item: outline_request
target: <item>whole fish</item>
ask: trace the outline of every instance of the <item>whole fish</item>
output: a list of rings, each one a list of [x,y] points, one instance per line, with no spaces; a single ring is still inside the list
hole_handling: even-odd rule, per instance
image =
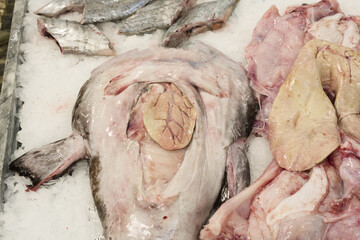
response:
[[[30,151],[11,163],[10,169],[30,178],[34,182],[29,190],[35,190],[43,183],[59,175],[74,162],[87,156],[90,160],[90,180],[93,197],[103,226],[106,239],[174,239],[185,240],[198,239],[200,229],[207,218],[219,193],[223,179],[227,157],[232,154],[230,148],[240,137],[247,135],[254,114],[255,104],[245,71],[239,64],[231,60],[215,49],[200,43],[191,43],[184,49],[151,48],[140,51],[133,50],[108,61],[94,70],[90,78],[81,89],[74,107],[72,120],[73,134],[65,139]]]
[[[84,7],[84,0],[53,0],[44,6],[34,12],[35,14],[44,16],[49,17],[56,17],[63,14],[70,12],[82,12]]]
[[[129,34],[137,34],[152,31],[158,29],[164,29],[170,27],[178,18],[189,10],[195,4],[197,0],[157,0],[140,9],[133,15],[129,17],[124,19],[118,23],[119,33]]]
[[[135,13],[139,9],[143,7],[147,4],[153,0],[123,0],[119,1],[109,0],[84,0],[85,4],[83,13],[83,17],[81,23],[84,24],[90,23],[103,22],[117,20],[125,18]]]
[[[62,53],[66,54],[71,53],[91,55],[104,55],[106,56],[115,55],[115,53],[111,46],[109,41],[106,37],[95,25],[91,24],[85,25],[81,25],[80,23],[63,20],[44,18],[39,18],[37,21],[38,27],[40,34],[46,37],[54,39],[60,47]]]
[[[196,34],[204,32],[208,30],[218,29],[221,28],[231,14],[238,1],[239,0],[225,0],[221,1],[207,2],[197,5],[193,8],[177,21],[168,29],[163,38],[163,45],[170,47],[176,47],[182,43],[185,40]]]

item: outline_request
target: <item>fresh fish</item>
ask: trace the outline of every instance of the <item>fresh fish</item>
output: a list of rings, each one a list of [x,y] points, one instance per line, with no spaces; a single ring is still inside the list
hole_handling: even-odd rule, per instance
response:
[[[360,235],[360,228],[358,224],[360,209],[360,201],[357,196],[359,188],[353,188],[349,192],[344,184],[348,177],[353,177],[359,166],[359,159],[357,155],[350,156],[355,166],[352,171],[346,173],[342,172],[342,167],[349,164],[345,161],[349,156],[345,156],[342,151],[349,151],[354,154],[352,147],[345,142],[343,148],[339,148],[340,166],[335,163],[332,158],[328,161],[316,166],[309,172],[291,172],[280,168],[274,160],[257,181],[222,205],[216,213],[210,218],[209,223],[201,232],[201,239],[216,239],[220,240],[241,239],[358,239]],[[359,184],[359,177],[351,179]]]
[[[238,1],[239,0],[226,0],[220,1],[207,2],[197,5],[193,8],[170,27],[165,34],[163,40],[163,46],[174,47],[179,46],[181,42],[189,38],[194,35],[208,30],[217,29],[221,28],[228,18],[232,12]]]
[[[226,167],[225,176],[223,182],[223,186],[219,195],[215,203],[210,215],[211,215],[225,202],[229,199],[233,197],[240,192],[246,187],[250,184],[250,173],[249,162],[246,153],[246,139],[240,138],[229,146],[227,153]]]
[[[92,55],[104,55],[106,56],[115,55],[115,53],[111,47],[109,40],[101,32],[96,26],[92,24],[84,25],[79,24],[79,23],[62,20],[45,18],[39,18],[37,21],[40,34],[46,37],[52,38],[56,41],[60,48],[63,54],[70,53]]]
[[[70,12],[82,12],[84,7],[84,0],[54,0],[49,3],[34,12],[35,14],[44,16],[49,17],[56,17],[65,13]]]
[[[104,228],[106,239],[174,239],[185,240],[198,239],[199,231],[209,214],[220,191],[230,146],[238,139],[247,135],[254,113],[250,114],[255,104],[245,71],[239,64],[229,59],[217,50],[200,43],[193,43],[182,49],[152,48],[140,51],[134,50],[112,59],[95,69],[90,78],[81,88],[73,112],[72,126],[74,131],[72,136],[56,144],[51,144],[27,153],[11,163],[10,168],[24,175],[36,180],[29,190],[38,188],[40,184],[48,180],[75,161],[86,156],[90,159],[90,182],[94,200]],[[48,170],[47,160],[52,163]],[[61,162],[57,156],[64,156]]]
[[[83,14],[83,18],[81,22],[83,24],[91,23],[102,22],[117,20],[125,18],[135,13],[139,9],[143,7],[147,4],[153,0],[123,0],[119,1],[109,0],[84,0],[85,4]]]
[[[130,34],[137,34],[152,31],[158,29],[164,29],[170,27],[177,19],[191,8],[195,4],[197,0],[157,0],[140,9],[133,15],[125,19],[118,23],[119,33]]]
[[[200,239],[222,239],[226,240],[231,239],[248,239],[247,233],[248,225],[249,225],[248,220],[251,210],[250,206],[252,201],[261,188],[262,189],[277,176],[282,172],[282,169],[273,161],[261,177],[247,188],[242,191],[234,197],[230,199],[221,206],[210,219],[208,224],[203,228],[200,235]],[[270,237],[265,239],[271,239]]]

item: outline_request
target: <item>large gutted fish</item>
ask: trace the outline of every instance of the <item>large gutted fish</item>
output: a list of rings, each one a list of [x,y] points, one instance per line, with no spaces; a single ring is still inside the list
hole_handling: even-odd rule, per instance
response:
[[[103,55],[107,56],[111,55],[115,55],[115,53],[111,47],[109,40],[106,37],[96,26],[92,24],[84,25],[74,22],[62,20],[45,18],[39,18],[37,22],[40,34],[46,37],[54,39],[59,46],[62,53],[71,53],[91,55]]]
[[[74,131],[72,135],[65,139],[31,151],[11,163],[11,169],[31,178],[34,185],[29,188],[34,191],[43,183],[58,175],[74,162],[86,156],[90,159],[90,179],[93,196],[107,239],[198,239],[199,230],[208,216],[219,193],[222,184],[226,163],[238,158],[236,153],[242,142],[236,141],[239,137],[247,135],[254,113],[254,100],[243,68],[214,49],[200,43],[190,44],[186,49],[153,48],[140,51],[134,50],[112,59],[95,69],[80,91],[73,112],[72,126]]]
[[[193,8],[186,14],[173,24],[167,31],[164,36],[163,41],[163,45],[170,47],[175,47],[181,44],[185,40],[192,36],[205,31],[215,29],[219,29],[226,21],[232,12],[238,1],[239,0],[226,0],[220,1],[207,2],[197,5]]]
[[[123,0],[119,1],[109,0],[84,0],[85,2],[83,13],[83,18],[81,22],[84,24],[89,23],[102,22],[122,19],[127,17],[133,14],[140,8],[144,6],[153,0]]]
[[[137,34],[151,31],[157,29],[164,29],[170,27],[177,19],[191,8],[195,4],[197,0],[157,0],[140,9],[133,15],[125,19],[118,23],[119,33],[130,34]]]

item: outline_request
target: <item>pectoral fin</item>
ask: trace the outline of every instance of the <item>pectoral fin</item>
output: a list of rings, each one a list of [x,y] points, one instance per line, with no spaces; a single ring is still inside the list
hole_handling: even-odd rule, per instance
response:
[[[67,138],[57,141],[36,149],[34,149],[26,153],[15,160],[10,165],[10,170],[16,172],[20,175],[30,178],[32,182],[32,185],[28,186],[28,190],[35,191],[44,183],[63,174],[65,170],[69,168],[73,163],[86,157],[86,147],[83,138],[77,134],[73,134]]]

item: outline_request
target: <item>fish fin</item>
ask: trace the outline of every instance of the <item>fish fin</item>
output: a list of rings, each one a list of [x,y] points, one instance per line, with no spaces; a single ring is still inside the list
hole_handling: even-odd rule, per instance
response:
[[[223,186],[221,190],[217,200],[212,211],[216,211],[224,202],[233,197],[240,192],[245,188],[249,186],[250,182],[250,174],[249,163],[245,152],[246,144],[246,138],[240,138],[229,146],[227,152],[226,169],[223,181]]]
[[[27,190],[35,191],[43,184],[59,176],[75,162],[86,157],[86,147],[83,138],[77,134],[73,134],[67,138],[48,144],[42,147],[31,150],[10,163],[10,170],[16,172],[20,175],[30,178],[33,185],[29,185]]]
[[[249,186],[250,182],[250,174],[249,163],[245,152],[246,144],[245,145],[246,139],[240,138],[229,146],[227,153],[226,171],[227,179],[227,183],[230,193],[230,198],[234,196],[244,189],[244,188]]]

